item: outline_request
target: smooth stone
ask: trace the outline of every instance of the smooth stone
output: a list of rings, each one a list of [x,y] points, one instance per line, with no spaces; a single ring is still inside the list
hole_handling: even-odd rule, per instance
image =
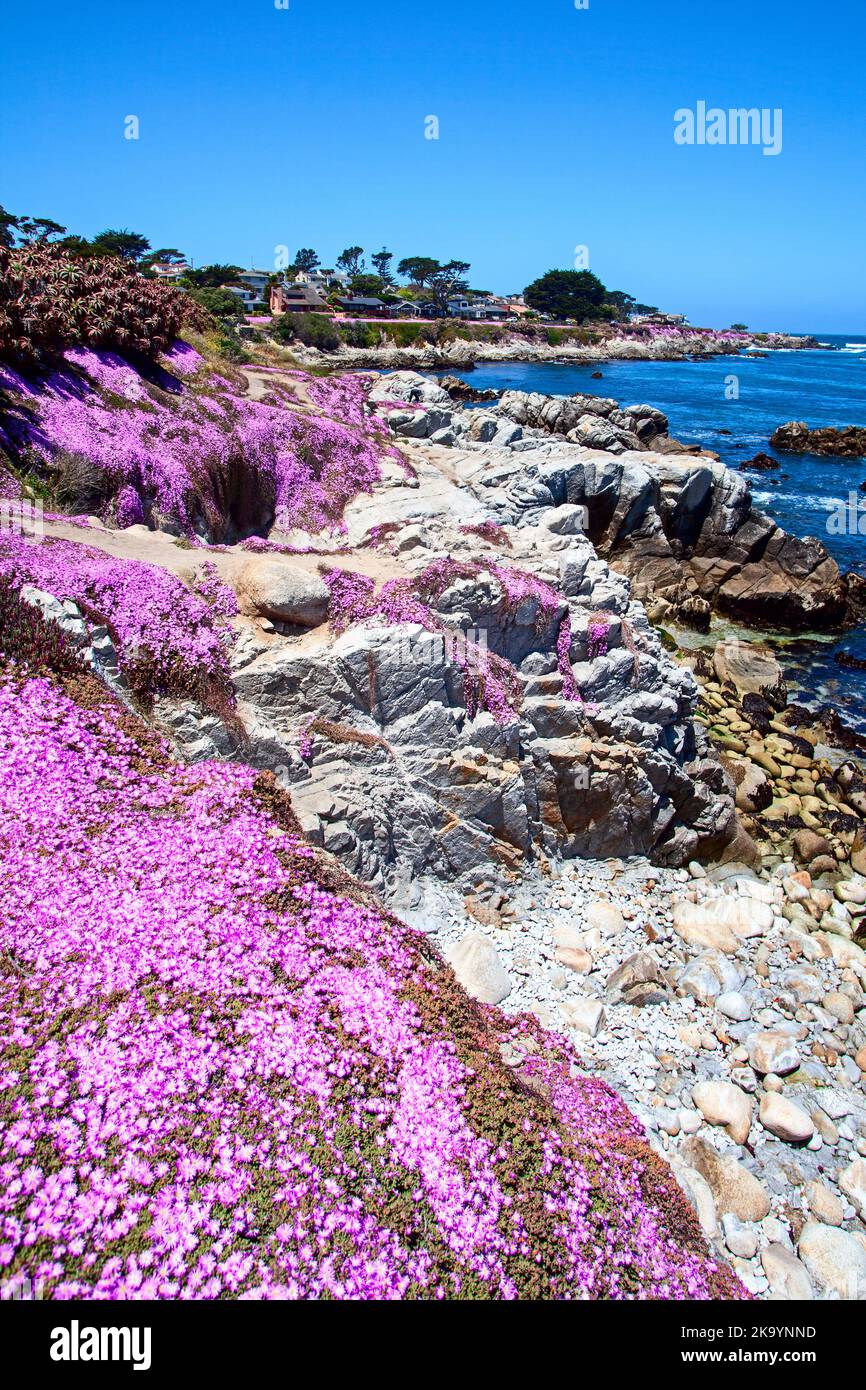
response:
[[[511,991],[512,983],[493,944],[481,933],[469,932],[445,954],[460,982],[470,995],[484,1003],[494,1005],[503,1001]]]
[[[751,1008],[745,997],[741,993],[728,991],[719,996],[716,1002],[716,1006],[721,1013],[734,1021],[743,1022],[749,1019],[751,1015]]]
[[[821,999],[822,1007],[830,1013],[835,1019],[844,1024],[850,1025],[853,1021],[855,1012],[853,1003],[848,996],[838,991],[830,991]]]
[[[858,1157],[838,1175],[838,1185],[858,1211],[862,1219],[866,1222],[866,1159]]]
[[[816,1179],[807,1184],[806,1193],[810,1211],[818,1221],[831,1226],[841,1226],[844,1216],[844,1205],[826,1184]]]
[[[750,1222],[763,1220],[770,1212],[770,1199],[766,1189],[757,1177],[730,1155],[723,1155],[699,1137],[695,1136],[686,1141],[683,1147],[683,1157],[704,1177],[712,1192],[718,1213],[731,1212],[742,1221]]]
[[[814,1299],[814,1289],[805,1266],[786,1246],[777,1243],[770,1245],[761,1251],[761,1263],[769,1284],[771,1299],[776,1300],[804,1301]]]
[[[616,936],[625,929],[625,921],[619,908],[612,904],[604,901],[598,901],[588,906],[584,914],[588,927],[600,930],[604,936]]]
[[[813,1136],[815,1127],[809,1114],[797,1104],[780,1095],[770,1092],[764,1094],[760,1101],[759,1118],[762,1126],[770,1132],[788,1143],[806,1143]]]
[[[758,1250],[758,1238],[754,1231],[744,1227],[734,1214],[729,1212],[722,1215],[721,1222],[726,1246],[733,1255],[746,1259],[752,1259]]]
[[[833,1227],[809,1221],[801,1231],[798,1246],[798,1252],[812,1278],[821,1286],[827,1288],[844,1300],[866,1299],[866,1249],[853,1235]]]
[[[773,924],[774,913],[771,905],[749,895],[719,897],[699,904],[681,900],[673,905],[673,921],[675,930],[685,940],[693,944],[732,953],[738,948],[739,940],[764,934]]]
[[[592,957],[587,951],[568,947],[558,947],[555,952],[555,961],[576,973],[585,974],[592,970]]]
[[[272,620],[308,627],[319,626],[327,617],[330,600],[330,591],[322,579],[316,574],[287,563],[281,558],[256,557],[245,561],[238,577],[238,588],[260,615]]]
[[[759,1073],[772,1073],[783,1076],[798,1069],[801,1059],[796,1045],[790,1037],[783,1033],[769,1029],[752,1034],[746,1041],[750,1065]]]
[[[752,1115],[752,1100],[738,1087],[726,1081],[702,1081],[693,1088],[692,1099],[709,1124],[724,1126],[731,1137],[737,1144],[743,1144],[748,1136]]]
[[[571,1026],[577,1030],[591,1037],[595,1037],[605,1020],[605,1012],[602,1004],[596,1000],[587,999],[583,1000],[571,1001],[562,1005],[563,1013]]]

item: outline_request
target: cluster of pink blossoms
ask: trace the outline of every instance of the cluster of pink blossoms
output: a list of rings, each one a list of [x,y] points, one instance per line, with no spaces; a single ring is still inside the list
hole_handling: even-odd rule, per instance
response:
[[[118,646],[120,666],[138,687],[137,673],[145,673],[150,694],[170,694],[198,686],[220,688],[231,704],[227,635],[229,621],[237,611],[234,591],[220,581],[212,563],[205,562],[194,579],[195,593],[179,579],[159,567],[142,562],[116,559],[99,549],[58,539],[45,539],[37,543],[11,532],[0,535],[0,576],[9,576],[17,589],[29,584],[61,601],[72,600],[95,624],[105,623]]]
[[[323,575],[331,593],[331,623],[338,632],[351,624],[374,620],[388,624],[417,623],[429,631],[447,633],[446,625],[434,609],[445,590],[456,581],[489,576],[499,585],[508,608],[513,612],[528,604],[538,632],[558,619],[556,647],[558,669],[563,679],[563,697],[570,701],[582,701],[571,666],[572,627],[565,598],[548,583],[527,572],[486,561],[443,559],[435,560],[416,578],[387,580],[377,591],[374,580],[362,574],[335,568]],[[453,642],[451,655],[464,671],[464,697],[470,716],[482,708],[493,714],[498,723],[507,724],[515,719],[522,695],[520,679],[511,662],[470,642]],[[374,536],[372,543],[376,545],[381,537]]]
[[[473,1005],[430,955],[428,941],[342,890],[320,886],[315,857],[277,818],[252,769],[226,764],[177,765],[141,750],[110,707],[83,709],[51,681],[7,666],[0,690],[0,1279],[28,1278],[52,1298],[741,1297],[740,1285],[709,1259],[683,1200],[660,1182],[636,1122],[607,1087],[571,1077],[575,1058],[561,1041],[546,1036],[531,1068],[550,1090],[550,1103],[532,1096],[500,1059],[500,1044],[514,1028],[495,1012]]]
[[[231,511],[256,498],[254,510],[275,518],[281,529],[300,527],[310,531],[341,527],[345,504],[380,478],[380,459],[390,449],[383,425],[363,412],[368,379],[355,375],[322,381],[307,377],[301,385],[316,414],[285,408],[299,399],[279,383],[264,401],[243,395],[226,379],[200,372],[201,358],[180,342],[166,358],[167,369],[155,369],[147,379],[116,353],[80,348],[65,353],[66,367],[37,382],[0,365],[0,388],[10,395],[0,442],[19,455],[30,453],[50,466],[62,455],[73,455],[106,474],[117,522],[127,526],[157,513],[177,523],[186,532],[203,532],[218,540],[236,520]]]

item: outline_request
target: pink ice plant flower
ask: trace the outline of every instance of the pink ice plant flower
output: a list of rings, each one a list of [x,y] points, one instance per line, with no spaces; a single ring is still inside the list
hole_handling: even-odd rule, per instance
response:
[[[230,620],[238,611],[233,589],[221,582],[213,565],[207,562],[195,573],[193,593],[180,579],[157,566],[138,561],[120,560],[94,547],[49,537],[37,543],[8,531],[0,536],[0,575],[11,575],[17,589],[29,584],[59,600],[75,602],[94,623],[107,625],[118,645],[121,670],[133,674],[146,665],[156,694],[175,691],[179,675],[200,676],[223,689],[231,704],[229,666]]]
[[[0,366],[0,386],[12,400],[0,438],[14,452],[30,451],[49,466],[62,454],[76,455],[105,472],[114,491],[121,493],[120,521],[136,514],[129,491],[138,495],[144,515],[156,511],[189,533],[204,530],[218,539],[228,523],[226,496],[261,497],[283,531],[297,527],[313,531],[340,528],[346,503],[381,477],[380,459],[387,453],[403,459],[387,439],[386,427],[364,409],[370,379],[352,375],[324,380],[298,378],[299,397],[280,381],[265,400],[254,400],[218,374],[201,374],[197,353],[180,343],[164,359],[169,370],[156,370],[149,381],[115,353],[78,348],[65,353],[65,366],[38,382],[28,380],[8,366]],[[313,411],[296,409],[304,394]]]
[[[605,1085],[581,1078],[567,1044],[542,1033],[527,1089],[502,1062],[498,1050],[515,1025],[467,1000],[421,934],[405,928],[352,886],[322,888],[313,853],[262,795],[255,771],[238,764],[180,765],[137,742],[109,703],[84,709],[52,681],[6,665],[0,685],[0,1278],[31,1279],[51,1299],[581,1297],[743,1297],[741,1286],[710,1259],[683,1198],[659,1179],[638,1123]]]

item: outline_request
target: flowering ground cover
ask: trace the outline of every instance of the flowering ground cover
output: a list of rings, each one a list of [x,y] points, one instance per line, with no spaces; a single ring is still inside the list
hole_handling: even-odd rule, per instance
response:
[[[180,580],[156,565],[114,558],[100,549],[58,539],[34,541],[13,532],[0,532],[0,579],[6,579],[17,590],[27,583],[61,601],[72,600],[93,622],[107,626],[118,650],[120,668],[134,693],[145,701],[157,695],[190,695],[208,708],[227,710],[232,704],[228,651],[229,621],[237,611],[234,591],[220,581],[212,562],[205,561],[194,574],[195,593]]]
[[[693,1213],[623,1103],[601,1082],[581,1078],[570,1047],[527,1018],[514,1021],[469,1000],[425,938],[389,916],[365,889],[314,857],[272,779],[238,764],[174,764],[158,740],[70,664],[60,676],[37,675],[6,659],[0,673],[0,1278],[29,1277],[51,1298],[743,1297],[737,1281],[708,1257]],[[521,1050],[522,1066],[504,1065],[504,1045]]]
[[[242,385],[215,374],[189,345],[178,342],[164,355],[163,364],[140,371],[114,352],[81,348],[67,349],[59,366],[37,378],[0,364],[0,447],[26,464],[69,479],[73,497],[83,489],[101,515],[123,526],[154,520],[169,521],[188,534],[197,533],[216,541],[277,526],[315,531],[340,528],[346,503],[381,477],[380,459],[388,452],[400,457],[388,442],[386,427],[364,411],[368,379],[354,375],[319,380],[294,374],[314,412],[297,411],[298,397],[279,381],[263,400],[243,394]]]
[[[447,588],[456,581],[488,576],[500,587],[507,610],[513,613],[528,604],[537,630],[541,631],[559,615],[555,645],[558,669],[563,679],[563,697],[570,701],[582,701],[571,666],[572,630],[566,600],[549,584],[528,572],[489,561],[456,560],[449,557],[434,561],[415,578],[389,580],[378,589],[369,576],[337,568],[323,571],[323,577],[331,592],[331,624],[337,632],[354,623],[377,621],[390,625],[415,622],[430,631],[448,634],[448,629],[434,607]],[[464,672],[464,701],[471,717],[481,708],[491,713],[499,724],[511,723],[517,716],[522,695],[521,679],[511,662],[471,641],[452,640],[451,655]],[[385,528],[380,527],[371,532],[371,544],[377,545]]]

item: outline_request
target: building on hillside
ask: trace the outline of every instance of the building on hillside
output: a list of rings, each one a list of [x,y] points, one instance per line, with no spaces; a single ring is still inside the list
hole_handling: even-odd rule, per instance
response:
[[[263,270],[249,269],[251,270],[239,272],[238,279],[244,287],[252,291],[255,299],[265,305],[268,295],[268,288],[272,272]]]
[[[642,325],[672,327],[682,327],[689,326],[689,319],[683,314],[674,314],[657,312],[650,314],[629,314],[629,322],[636,325]]]
[[[447,301],[447,313],[449,317],[470,317],[471,301],[466,295],[456,295],[451,297]]]
[[[503,320],[511,316],[511,307],[503,300],[493,296],[489,296],[482,299],[474,301],[471,307],[471,317],[480,320]]]
[[[254,290],[246,286],[226,284],[219,287],[238,297],[242,303],[244,313],[252,315],[263,310],[266,306],[264,301],[258,297]]]
[[[311,285],[294,282],[282,282],[272,286],[270,292],[270,309],[272,314],[295,313],[308,313],[331,314],[332,308]]]
[[[186,262],[178,264],[155,263],[150,266],[150,272],[157,279],[164,282],[174,282],[186,275],[191,268]]]
[[[295,283],[311,286],[320,293],[324,294],[333,289],[339,289],[348,290],[349,278],[344,272],[332,269],[317,268],[310,271],[299,271],[295,279]]]
[[[422,305],[416,301],[401,300],[397,303],[391,304],[387,306],[387,311],[389,316],[396,319],[405,318],[418,318],[422,317]]]
[[[388,315],[389,307],[380,298],[361,296],[350,296],[352,297],[339,298],[337,302],[342,311],[354,317],[382,317]]]

